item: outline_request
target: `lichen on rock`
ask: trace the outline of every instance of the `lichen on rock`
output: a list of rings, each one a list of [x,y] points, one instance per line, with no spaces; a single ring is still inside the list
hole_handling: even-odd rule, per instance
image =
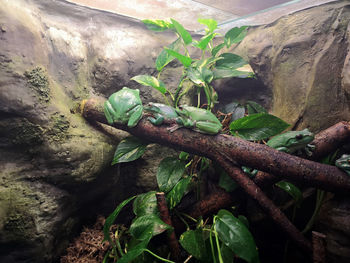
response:
[[[25,77],[27,78],[27,82],[30,88],[34,90],[37,94],[40,101],[48,102],[50,99],[50,93],[49,82],[46,71],[41,67],[38,66],[31,70],[24,73]]]

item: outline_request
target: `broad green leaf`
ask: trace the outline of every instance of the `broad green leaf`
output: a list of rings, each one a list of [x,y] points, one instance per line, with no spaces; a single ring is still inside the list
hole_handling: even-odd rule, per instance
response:
[[[195,46],[201,49],[202,50],[206,50],[208,43],[218,34],[214,33],[210,33],[212,34],[206,35],[205,36],[201,38],[201,40],[195,43],[194,46]]]
[[[213,48],[211,52],[212,54],[212,56],[216,56],[216,55],[225,45],[225,43],[222,43],[218,45]]]
[[[272,136],[279,134],[289,126],[287,123],[275,116],[265,113],[259,113],[257,114],[253,114],[231,122],[230,127],[231,132],[233,135],[237,135],[242,138],[246,140],[259,140],[266,139]]]
[[[170,55],[178,59],[185,67],[189,67],[191,65],[192,61],[193,60],[189,57],[181,54],[171,49],[169,49],[165,47],[164,50]]]
[[[203,19],[199,18],[197,21],[201,24],[206,25],[208,28],[209,33],[211,33],[215,30],[217,29],[217,21],[213,19]]]
[[[254,239],[250,232],[244,224],[238,219],[232,215],[229,211],[225,210],[220,210],[218,214],[215,218],[215,223],[214,227],[218,234],[220,240],[234,252],[236,256],[245,260],[250,263],[255,263],[259,262],[259,258]]]
[[[132,136],[126,138],[119,143],[115,152],[112,164],[113,165],[118,163],[129,162],[133,161],[141,157],[145,151],[148,144],[148,143],[142,141],[138,138]]]
[[[192,43],[192,38],[190,34],[180,23],[173,19],[171,19],[171,21],[176,31],[181,37],[186,45]]]
[[[158,71],[160,71],[168,64],[173,60],[175,59],[175,57],[171,55],[165,50],[163,49],[156,59],[156,67]],[[179,38],[176,40],[168,46],[168,49],[175,50],[173,51],[179,52],[181,45],[181,39]]]
[[[174,187],[181,178],[185,171],[185,166],[184,162],[181,161],[176,158],[168,157],[167,157],[160,162],[157,173],[157,180],[158,186],[160,191],[167,193]]]
[[[223,261],[224,262],[226,263],[227,262],[231,263],[234,262],[234,254],[232,250],[227,246],[223,243],[222,242],[220,249]]]
[[[125,200],[117,206],[117,207],[107,218],[104,225],[103,229],[104,237],[104,241],[108,240],[111,244],[112,242],[109,233],[110,228],[116,219],[120,212],[123,207],[127,205],[130,201],[134,199],[137,196],[133,196]]]
[[[142,85],[146,86],[150,86],[156,89],[162,93],[163,94],[165,94],[167,91],[166,87],[165,89],[165,84],[160,80],[152,76],[148,75],[137,75],[130,79],[137,82]]]
[[[243,69],[247,71],[241,71],[228,68],[224,69],[226,68],[214,69],[213,72],[214,76],[214,80],[218,79],[227,78],[237,77],[238,78],[254,78],[255,76],[254,72],[250,69],[248,67]],[[247,66],[249,66],[248,63]]]
[[[247,218],[243,215],[239,215],[238,218],[249,230],[249,222]]]
[[[290,195],[295,201],[297,205],[301,205],[299,204],[301,203],[303,198],[301,190],[293,184],[289,182],[283,181],[281,181],[275,184],[275,185],[282,189]]]
[[[200,60],[198,60],[192,63],[191,67],[197,68],[201,68],[204,67],[209,68],[215,63],[217,63],[215,62],[224,58],[220,57],[210,57],[208,58],[204,58]]]
[[[198,85],[202,85],[205,83],[210,83],[213,79],[213,72],[205,67],[200,68],[196,68],[190,67],[187,71],[187,77],[193,82]]]
[[[172,228],[172,227],[163,222],[157,215],[151,214],[147,214],[149,215],[144,215],[136,218],[130,226],[129,230],[132,236],[139,240],[144,240],[148,239],[165,231]]]
[[[185,152],[182,151],[182,153],[181,151],[178,158],[183,161],[186,161],[189,157],[189,153]]]
[[[245,108],[238,103],[236,102],[231,102],[233,103],[226,104],[222,110],[224,114],[225,113],[228,114],[228,113],[232,113],[231,120],[232,121],[236,120],[240,118],[244,117],[245,112]]]
[[[232,192],[236,189],[238,188],[238,184],[224,171],[220,172],[219,181],[218,185],[222,188],[226,190],[228,192]]]
[[[247,104],[246,102],[248,113],[249,115],[257,113],[267,113],[267,110],[259,104],[253,101],[247,101]]]
[[[132,248],[125,254],[119,259],[118,259],[117,263],[129,263],[131,262],[141,255],[147,248],[147,246],[150,240],[150,238],[148,239],[142,240],[141,242]]]
[[[134,200],[133,205],[133,211],[136,216],[141,216],[149,214],[158,214],[157,200],[156,198],[155,191],[151,191],[146,193],[138,195],[136,199]]]
[[[198,229],[194,230],[190,230],[183,233],[180,237],[179,242],[184,249],[190,254],[197,259],[206,261],[210,260],[209,254],[206,247],[203,230],[201,229]]]
[[[243,26],[241,27],[237,27],[233,28],[226,33],[225,35],[225,39],[224,41],[227,47],[229,47],[234,43],[238,43],[242,40],[243,40],[246,35],[247,31],[247,26]]]
[[[181,200],[187,191],[189,184],[190,186],[191,181],[191,177],[186,177],[188,178],[181,179],[170,191],[167,195],[167,203],[170,210],[172,210]]]
[[[217,61],[216,64],[216,68],[221,69],[219,68],[226,69],[228,68],[233,69],[237,69],[247,64],[249,64],[240,56],[235,54],[229,53],[224,53],[219,56],[223,58],[223,59]]]
[[[149,30],[160,32],[165,31],[165,30],[173,28],[172,22],[171,24],[170,22],[163,20],[156,20],[150,19],[146,19],[141,21],[146,25]]]

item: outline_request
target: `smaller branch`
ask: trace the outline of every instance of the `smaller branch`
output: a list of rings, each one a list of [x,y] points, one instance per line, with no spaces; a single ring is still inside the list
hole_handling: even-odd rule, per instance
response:
[[[160,216],[164,223],[165,223],[173,227],[172,221],[170,215],[168,207],[166,202],[165,195],[163,192],[158,192],[157,194],[156,192],[157,203],[160,214]],[[180,262],[181,260],[181,253],[180,246],[176,237],[175,232],[176,231],[172,230],[168,232],[168,245],[170,249],[172,258],[175,262]]]
[[[312,236],[313,254],[313,263],[326,263],[326,254],[325,243],[326,235],[323,234],[318,232],[312,231]]]
[[[240,185],[249,196],[259,203],[259,204],[265,211],[288,235],[293,241],[306,251],[311,251],[311,244],[280,210],[264,193],[251,179],[247,177],[241,169],[233,165],[227,159],[218,154],[217,159],[219,163],[232,178]]]
[[[314,141],[311,143],[316,146],[315,150],[311,158],[311,159],[316,160],[333,152],[347,142],[350,143],[350,122],[343,121],[336,124],[322,131],[316,135]]]

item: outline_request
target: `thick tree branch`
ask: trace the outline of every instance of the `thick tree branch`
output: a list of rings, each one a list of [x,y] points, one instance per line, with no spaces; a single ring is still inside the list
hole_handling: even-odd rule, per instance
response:
[[[347,193],[350,189],[350,179],[344,172],[333,166],[322,164],[307,160],[281,152],[267,146],[246,141],[236,137],[225,135],[218,135],[214,136],[201,134],[184,128],[170,132],[165,125],[161,126],[154,126],[143,118],[135,128],[129,128],[125,125],[115,124],[116,128],[124,130],[136,136],[146,140],[210,158],[210,159],[215,160],[218,152],[229,157],[239,165],[244,165],[250,167],[288,179],[298,181],[306,185],[312,186],[329,191],[333,191]],[[87,120],[107,123],[103,113],[102,101],[91,99],[86,101],[82,106],[82,113]]]
[[[311,251],[311,244],[301,233],[289,220],[281,211],[262,191],[253,181],[248,178],[240,168],[236,167],[230,163],[230,159],[226,157],[226,158],[220,155],[216,158],[218,162],[225,170],[244,190],[247,194],[260,204],[260,205],[271,218],[303,249]]]

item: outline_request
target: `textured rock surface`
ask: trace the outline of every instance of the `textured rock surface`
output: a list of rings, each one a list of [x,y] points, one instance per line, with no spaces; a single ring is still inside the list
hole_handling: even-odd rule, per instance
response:
[[[151,33],[138,22],[115,15],[69,4],[63,1],[25,1],[18,0],[1,3],[0,11],[0,175],[0,262],[49,262],[60,253],[79,226],[81,220],[96,216],[97,212],[110,212],[117,202],[134,192],[141,192],[154,187],[154,168],[152,164],[171,152],[162,148],[147,153],[148,161],[140,160],[133,165],[136,183],[126,179],[129,171],[126,165],[120,168],[109,165],[117,143],[87,123],[76,111],[77,103],[87,97],[98,95],[107,96],[124,86],[135,87],[136,83],[129,80],[135,75],[153,72],[153,61],[160,47],[166,43],[166,36]],[[148,89],[141,89],[144,100],[155,100],[159,95]],[[138,179],[140,169],[144,179]],[[129,188],[123,187],[124,183],[133,187]],[[120,139],[125,133],[118,133]]]
[[[147,88],[140,87],[129,78],[139,74],[150,74],[154,72],[154,60],[161,47],[170,42],[174,36],[149,32],[141,23],[113,14],[72,5],[63,1],[31,0],[4,1],[0,6],[0,222],[0,262],[51,262],[61,251],[82,220],[101,212],[110,212],[117,202],[133,193],[150,190],[155,184],[156,165],[164,156],[174,154],[167,149],[152,146],[145,158],[137,161],[131,165],[109,166],[118,138],[124,137],[125,133],[113,131],[116,135],[116,142],[87,123],[76,113],[78,102],[91,96],[107,96],[123,86],[138,87],[145,102],[160,99],[159,94]],[[350,65],[348,24],[350,18],[348,0],[299,12],[281,19],[271,25],[251,29],[246,39],[235,50],[248,58],[258,76],[258,80],[241,81],[231,80],[218,83],[219,96],[224,103],[236,99],[252,99],[270,107],[275,114],[285,119],[298,128],[309,127],[316,131],[340,120],[349,120]],[[165,82],[173,84],[173,73],[180,74],[175,64],[171,71],[164,74]]]
[[[317,230],[325,234],[326,236],[326,243],[328,254],[328,262],[332,262],[345,263],[350,261],[350,201],[348,197],[338,197],[332,199],[328,201],[322,206],[317,224]]]
[[[349,1],[337,1],[337,2],[301,11],[284,17],[269,25],[252,28],[246,38],[240,43],[235,52],[242,54],[248,59],[254,70],[265,85],[272,90],[272,101],[271,112],[290,123],[294,129],[301,129],[307,127],[314,131],[318,131],[341,120],[349,120],[350,116],[349,99],[349,84],[350,72],[349,68],[350,46],[350,6]]]

